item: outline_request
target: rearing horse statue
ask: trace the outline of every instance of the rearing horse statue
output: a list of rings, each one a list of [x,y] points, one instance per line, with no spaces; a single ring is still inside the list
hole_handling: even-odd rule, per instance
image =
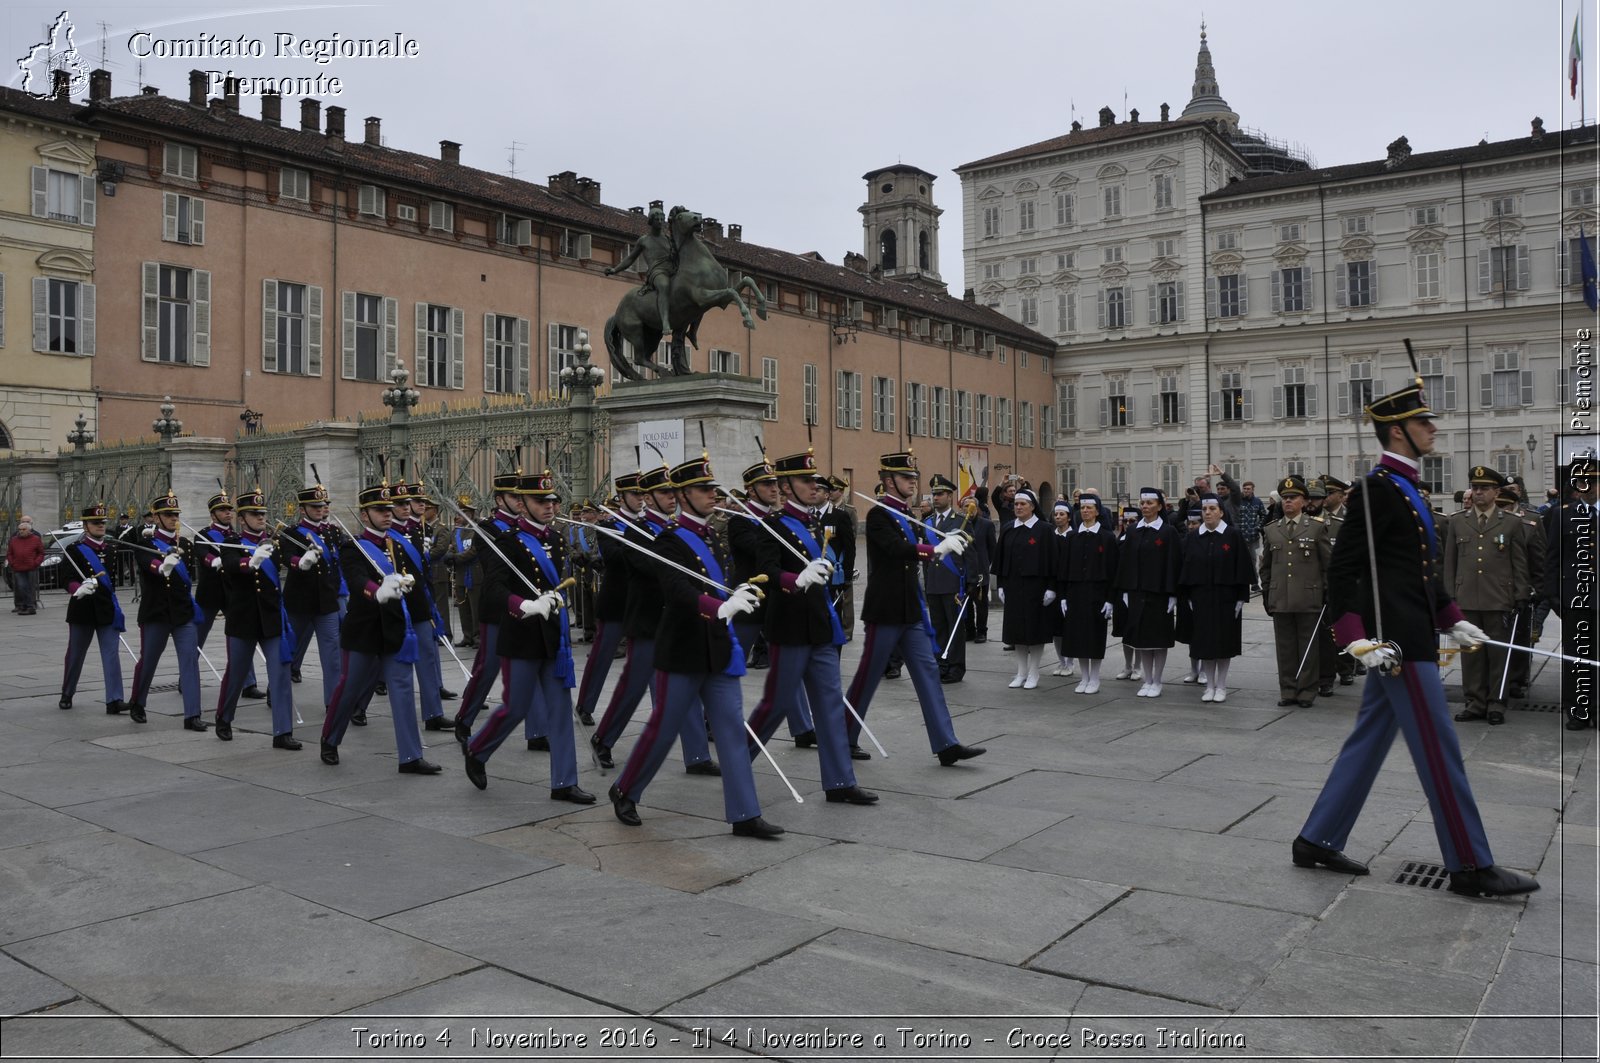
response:
[[[719,264],[699,234],[701,215],[676,205],[667,219],[677,261],[668,286],[669,322],[663,323],[655,294],[643,289],[630,289],[604,327],[605,343],[613,365],[626,379],[643,380],[635,365],[660,373],[664,371],[653,359],[663,335],[672,336],[672,374],[691,373],[685,353],[685,343],[697,348],[698,326],[707,310],[736,304],[746,328],[755,329],[755,323],[740,290],[747,290],[756,302],[756,315],[767,320],[766,299],[754,282],[745,276],[731,286],[728,270]],[[625,355],[624,341],[632,344],[635,362],[630,364]]]

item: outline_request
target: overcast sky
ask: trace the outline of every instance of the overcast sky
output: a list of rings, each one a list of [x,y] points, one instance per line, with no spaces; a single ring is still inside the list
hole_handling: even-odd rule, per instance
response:
[[[249,76],[337,76],[344,90],[322,102],[346,107],[351,138],[360,137],[364,117],[380,115],[389,146],[435,155],[440,139],[459,141],[464,164],[507,174],[514,140],[517,176],[536,181],[568,169],[601,182],[604,202],[625,208],[659,198],[744,227],[745,239],[838,262],[847,250],[862,251],[863,172],[902,160],[938,175],[934,199],[944,210],[940,271],[957,296],[961,289],[961,194],[954,166],[1066,132],[1074,114],[1090,126],[1102,105],[1155,119],[1164,101],[1178,114],[1191,96],[1201,7],[1167,0],[1130,5],[1084,0],[987,4],[964,0],[813,0],[801,4],[596,0],[577,3],[389,0],[349,5],[209,4],[200,16],[193,4],[101,1],[68,6],[78,48],[93,68],[104,58],[119,97],[146,83],[185,99],[190,68],[214,69]],[[1245,125],[1303,146],[1323,166],[1377,158],[1402,133],[1419,152],[1527,135],[1534,114],[1551,130],[1578,121],[1578,104],[1566,96],[1566,53],[1579,0],[1354,0],[1325,4],[1225,0],[1203,7],[1221,93]],[[301,38],[404,36],[417,42],[416,58],[311,60],[273,56],[278,32]],[[140,29],[163,41],[194,41],[201,33],[262,42],[264,58],[143,58],[131,54],[130,39]],[[0,56],[21,58],[63,6],[8,0],[0,14]],[[1596,0],[1583,0],[1589,108],[1596,108]],[[259,116],[259,100],[246,98],[243,113]],[[286,122],[299,113],[292,96],[284,108]]]

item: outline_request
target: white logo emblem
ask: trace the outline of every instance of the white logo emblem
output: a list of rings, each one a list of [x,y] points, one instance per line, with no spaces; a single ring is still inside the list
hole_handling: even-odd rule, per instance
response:
[[[86,90],[88,75],[87,67],[74,44],[75,30],[67,10],[63,10],[51,26],[46,40],[31,47],[25,55],[17,60],[17,66],[23,76],[21,89],[37,99],[49,99],[53,94],[52,71],[65,69],[71,76],[69,95],[77,95]]]

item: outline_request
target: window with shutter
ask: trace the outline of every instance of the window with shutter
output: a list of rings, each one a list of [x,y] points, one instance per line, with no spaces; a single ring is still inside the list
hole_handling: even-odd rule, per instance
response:
[[[774,421],[778,419],[778,365],[776,359],[763,357],[761,361],[761,379],[763,391],[769,397],[763,412],[763,420]]]
[[[465,388],[465,311],[460,308],[451,308],[449,321],[450,333],[450,374],[448,386],[457,391]]]

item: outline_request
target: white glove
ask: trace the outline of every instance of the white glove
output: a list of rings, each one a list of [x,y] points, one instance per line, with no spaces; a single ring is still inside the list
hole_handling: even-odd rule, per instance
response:
[[[395,574],[391,573],[384,576],[374,596],[378,602],[387,602],[397,600],[402,596],[400,577]]]
[[[1343,650],[1369,669],[1381,669],[1392,665],[1399,660],[1392,646],[1365,639],[1353,641]]]
[[[1005,592],[1003,587],[997,587],[996,590],[997,597],[1001,604],[1005,604]]]
[[[1122,603],[1126,608],[1129,604],[1129,594],[1125,592],[1122,595]]]
[[[733,591],[728,599],[718,607],[717,616],[719,620],[727,620],[739,614],[748,614],[754,611],[757,605],[757,600],[753,590],[746,584],[742,584]]]
[[[214,570],[220,571],[223,566],[223,563],[220,554],[213,554],[209,561],[209,566]]]
[[[1061,616],[1066,617],[1068,610],[1068,604],[1065,599],[1061,599],[1060,606]]]
[[[936,557],[942,558],[953,552],[959,556],[963,554],[967,546],[967,540],[959,535],[950,535],[936,545],[934,551]]]
[[[1047,607],[1054,603],[1057,598],[1056,593],[1052,590],[1047,589],[1044,593],[1043,598],[1043,605]],[[1065,611],[1063,607],[1063,612]]]
[[[80,583],[79,587],[73,592],[72,597],[78,599],[87,598],[95,593],[99,585],[97,580],[91,579]]]
[[[272,542],[263,542],[252,551],[248,566],[254,569],[258,569],[274,554],[274,548]]]
[[[1101,614],[1104,619],[1111,619],[1113,612],[1113,604],[1107,601],[1102,607]]]
[[[401,573],[396,576],[401,591],[405,594],[410,594],[413,590],[415,586],[415,576],[409,573]]]
[[[1236,602],[1234,613],[1235,618],[1237,619],[1241,618],[1244,604],[1241,600],[1240,602]]]
[[[165,554],[158,567],[159,574],[165,577],[170,575],[182,559],[182,550],[174,548]]]
[[[546,591],[533,601],[533,614],[542,619],[547,619],[562,606],[562,597],[554,591]]]
[[[538,604],[541,599],[524,599],[519,606],[519,614],[521,618],[527,619],[537,615],[538,609]]]
[[[297,563],[297,567],[302,571],[308,571],[317,565],[321,557],[321,551],[314,546],[309,548],[301,557]]]
[[[795,584],[798,589],[804,590],[813,586],[825,585],[831,575],[832,565],[825,559],[818,558],[810,561],[798,575]]]
[[[1167,604],[1167,615],[1175,615],[1177,607],[1177,600],[1175,596],[1169,596]]]
[[[470,537],[464,537],[462,540],[462,549],[463,551],[471,549],[474,540]]]
[[[1488,634],[1470,621],[1462,620],[1453,625],[1447,632],[1463,649],[1470,650],[1476,648],[1489,639]]]
[[[432,536],[428,536],[423,539],[423,547],[424,551],[431,551],[434,540]]]

